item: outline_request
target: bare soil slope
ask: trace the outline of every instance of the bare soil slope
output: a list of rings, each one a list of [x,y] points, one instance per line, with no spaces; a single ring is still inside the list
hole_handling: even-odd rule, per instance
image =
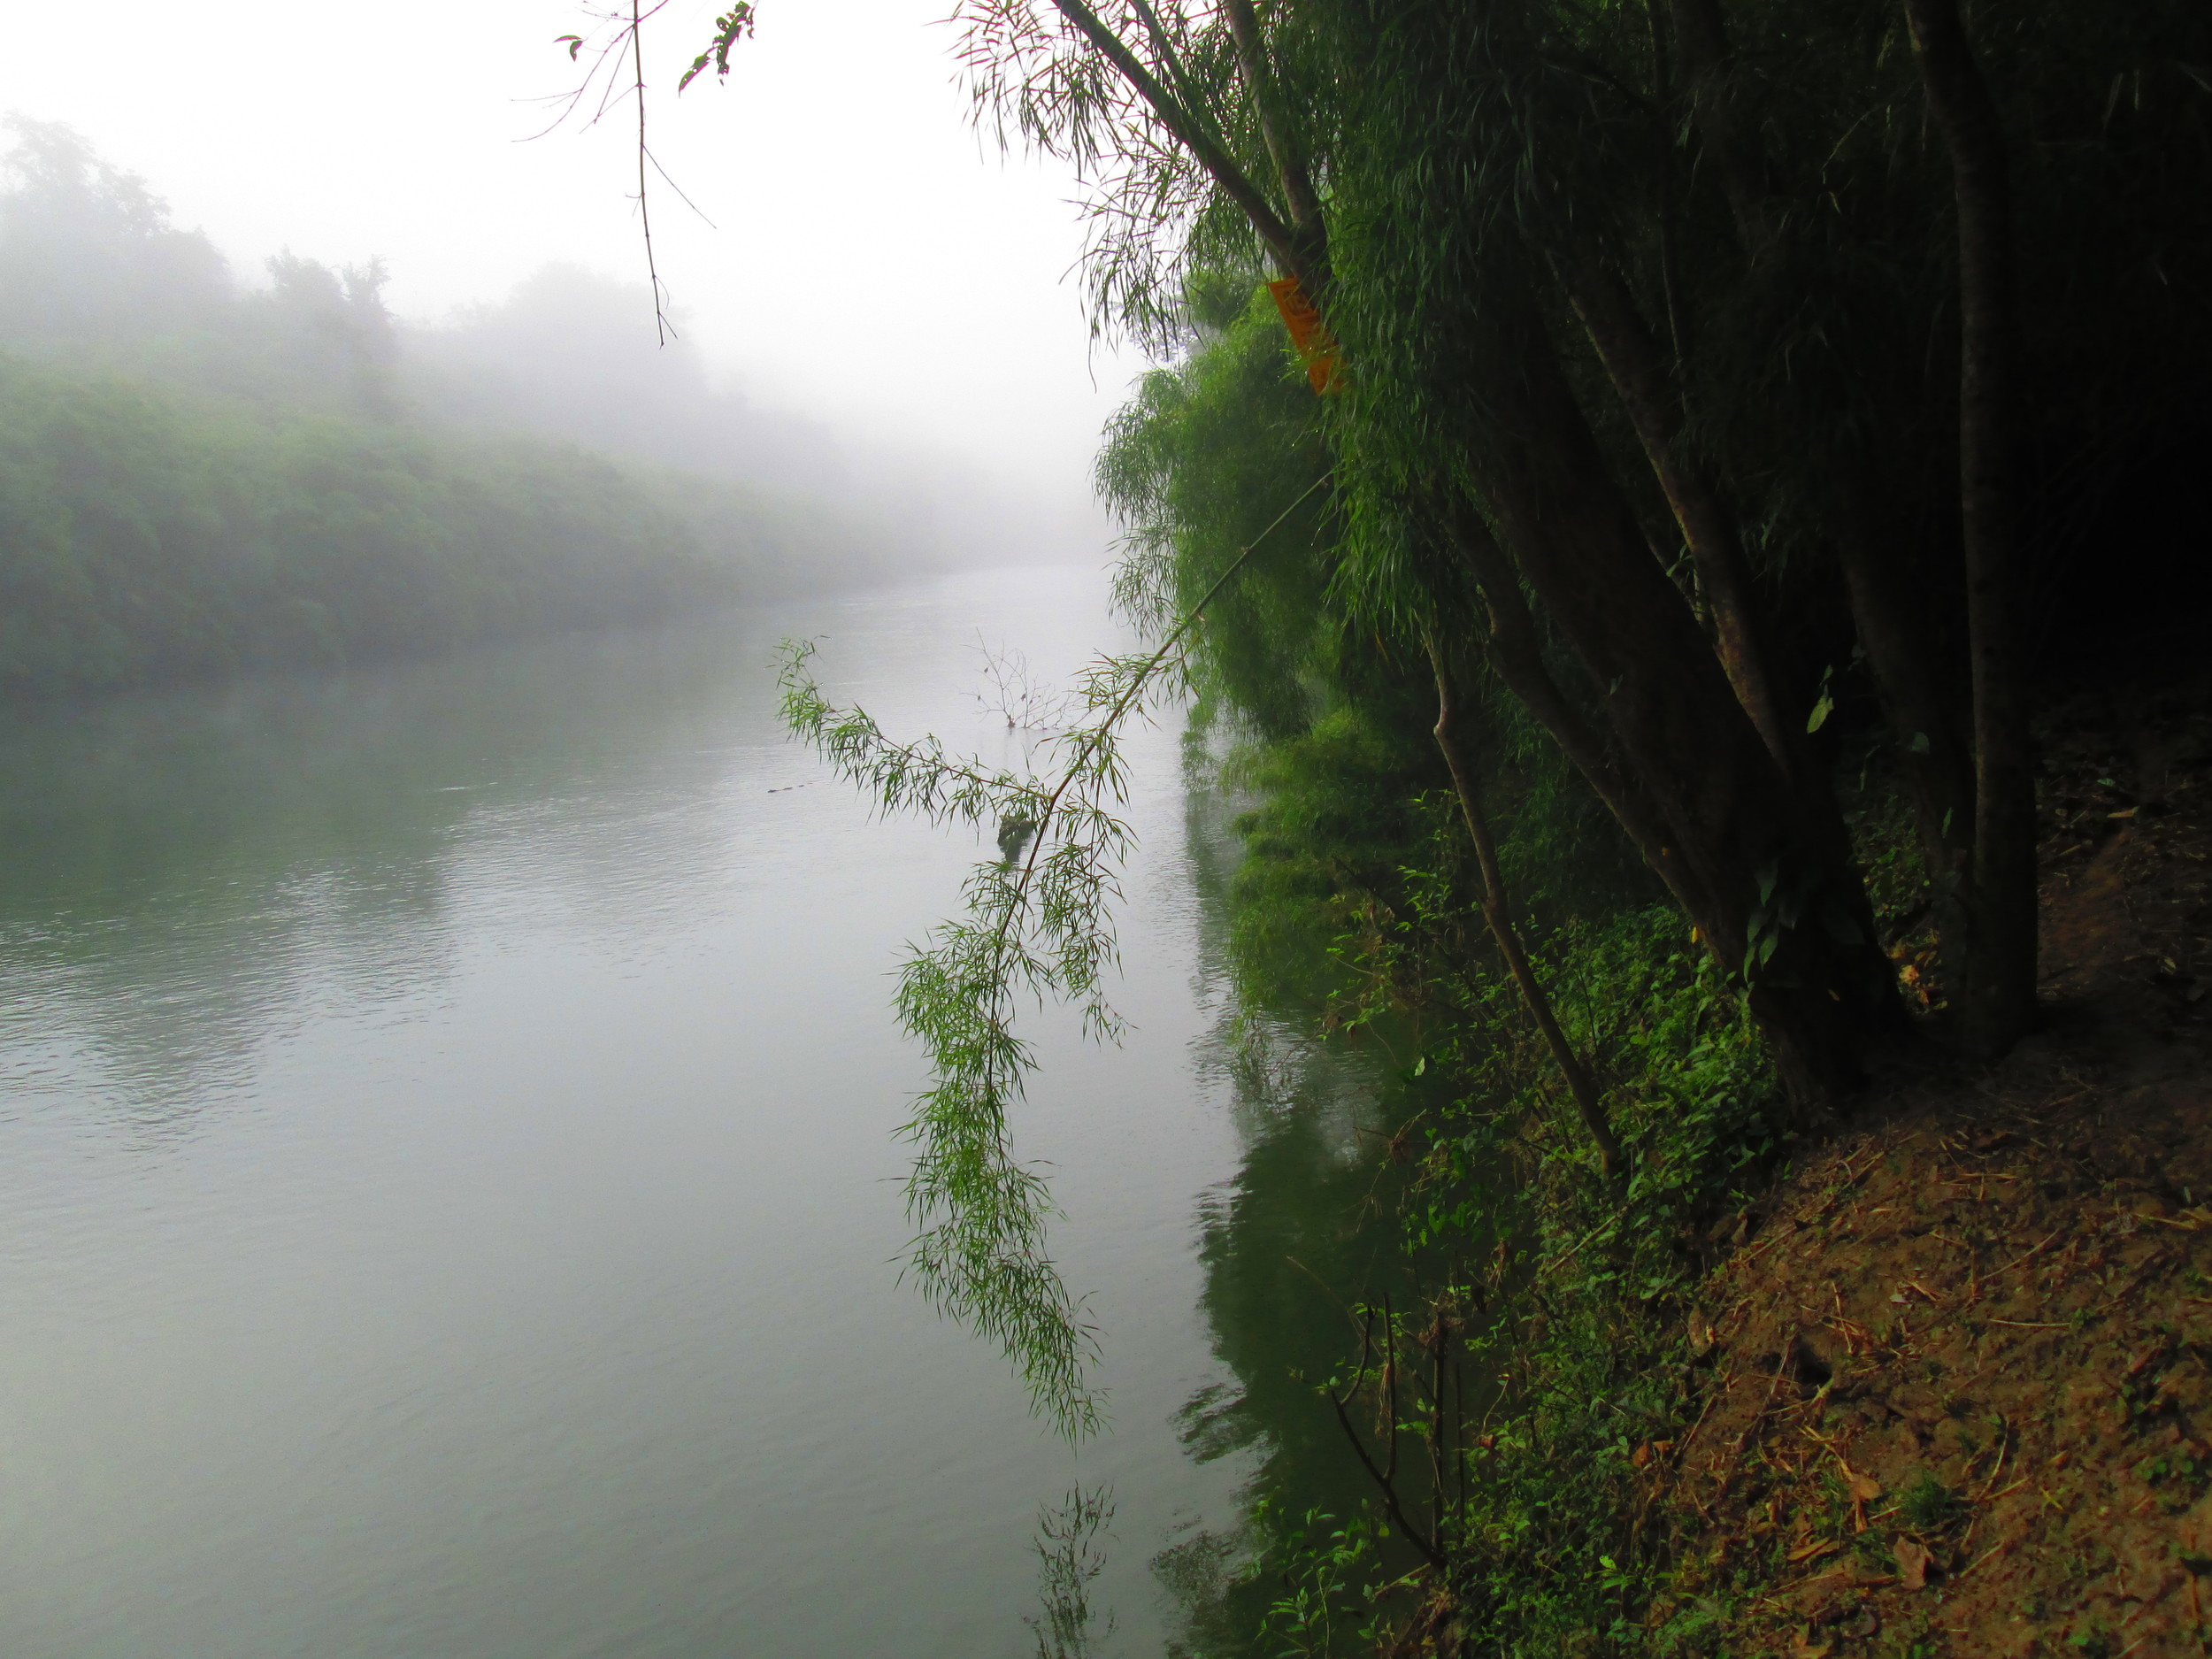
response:
[[[1678,1444],[1648,1448],[1651,1519],[1676,1541],[1680,1601],[1716,1594],[1733,1607],[1731,1655],[2154,1655],[2212,1653],[2212,698],[2170,691],[2057,710],[2047,754],[2044,962],[2049,1025],[2000,1068],[1897,1088],[1803,1158],[1735,1228],[1736,1248],[1710,1275],[1691,1334],[1708,1379],[1701,1417]]]

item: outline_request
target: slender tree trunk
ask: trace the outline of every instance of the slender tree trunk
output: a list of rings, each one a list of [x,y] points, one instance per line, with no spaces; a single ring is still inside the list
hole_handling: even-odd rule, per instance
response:
[[[1944,653],[1924,596],[1919,596],[1885,533],[1870,525],[1857,506],[1846,501],[1830,508],[1834,541],[1856,632],[1901,755],[1939,928],[1947,984],[1964,973],[1958,887],[1973,839],[1975,815],[1972,745],[1958,719],[1958,700],[1945,682]]]
[[[1571,247],[1554,259],[1554,266],[1607,372],[1681,530],[1714,620],[1717,653],[1738,698],[1776,761],[1799,788],[1818,787],[1801,720],[1790,718],[1778,693],[1767,633],[1735,516],[1709,471],[1680,451],[1680,399],[1663,357],[1620,276],[1585,247]]]
[[[1427,648],[1437,686],[1438,714],[1432,733],[1447,764],[1467,828],[1473,841],[1483,885],[1482,910],[1492,936],[1569,1089],[1575,1106],[1600,1154],[1603,1171],[1609,1179],[1619,1175],[1623,1156],[1597,1086],[1558,1024],[1548,1000],[1528,960],[1512,921],[1490,826],[1482,806],[1479,787],[1458,741],[1455,695],[1445,657],[1432,638]]]
[[[1954,0],[1905,0],[1904,6],[1930,106],[1951,157],[1958,222],[1961,359],[1959,445],[1974,726],[1976,811],[1967,901],[1969,983],[1961,988],[1961,1027],[1969,1045],[1987,1055],[2001,1052],[2026,1033],[2033,1018],[2036,973],[2033,756],[2025,685],[2024,583],[2016,503],[2021,347],[2011,194],[2006,144],[1995,105],[1978,68]]]
[[[1451,546],[1473,577],[1490,619],[1486,659],[1503,684],[1532,714],[1586,780],[1688,915],[1706,914],[1715,902],[1670,839],[1658,809],[1616,762],[1601,738],[1563,691],[1543,661],[1540,641],[1513,564],[1471,505],[1455,494],[1432,508],[1446,529]]]
[[[1268,65],[1265,44],[1252,0],[1223,0],[1241,74],[1252,96],[1268,155],[1276,170],[1292,228],[1300,239],[1302,257],[1310,264],[1310,273],[1300,273],[1302,283],[1317,289],[1325,284],[1326,269],[1326,231],[1321,205],[1303,150],[1280,104],[1279,91]]]
[[[1053,0],[1056,10],[1110,62],[1170,134],[1186,148],[1243,213],[1285,270],[1311,286],[1319,286],[1321,273],[1314,269],[1303,238],[1278,214],[1264,195],[1214,138],[1198,112],[1187,109],[1083,0]]]

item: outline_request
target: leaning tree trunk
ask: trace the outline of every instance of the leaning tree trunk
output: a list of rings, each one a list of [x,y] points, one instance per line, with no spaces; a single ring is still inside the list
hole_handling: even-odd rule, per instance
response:
[[[1971,859],[1965,888],[1967,982],[1955,989],[1962,1032],[1970,1046],[1987,1055],[2001,1052],[2026,1032],[2034,1014],[2037,937],[2033,757],[2025,687],[2024,584],[2016,503],[2021,350],[2010,183],[2005,142],[1994,104],[1976,62],[1954,0],[1903,0],[1929,104],[1950,156],[1957,211],[1961,355],[1959,446],[1975,744],[1975,817]]]
[[[1484,307],[1468,325],[1492,416],[1468,450],[1469,472],[1496,516],[1502,540],[1600,695],[1624,763],[1653,805],[1690,879],[1676,889],[1698,895],[1690,915],[1719,963],[1747,976],[1753,1011],[1773,1039],[1789,1085],[1800,1096],[1827,1098],[1859,1079],[1866,1048],[1893,1033],[1902,1018],[1892,966],[1878,947],[1863,885],[1848,863],[1840,818],[1809,803],[1769,754],[1682,596],[1651,557],[1640,529],[1569,388],[1523,270],[1502,250],[1486,276]]]
[[[1476,780],[1458,741],[1456,697],[1444,656],[1432,639],[1426,644],[1437,687],[1438,710],[1433,734],[1448,766],[1464,821],[1475,848],[1482,885],[1481,910],[1499,952],[1566,1084],[1579,1116],[1600,1153],[1602,1171],[1609,1179],[1620,1174],[1624,1158],[1595,1080],[1563,1031],[1523,947],[1511,918],[1494,838]]]
[[[1784,707],[1755,583],[1733,513],[1709,471],[1683,450],[1679,396],[1659,349],[1624,283],[1590,248],[1571,243],[1553,259],[1561,284],[1586,331],[1677,520],[1713,618],[1716,649],[1737,696],[1776,761],[1801,789],[1822,789],[1801,721],[1792,719]]]
[[[1628,827],[1642,845],[1663,836],[1651,855],[1724,968],[1747,975],[1751,1009],[1772,1041],[1793,1093],[1824,1099],[1857,1081],[1865,1049],[1901,1019],[1892,967],[1878,949],[1863,885],[1843,855],[1847,844],[1839,814],[1811,803],[1770,753],[1680,594],[1656,562],[1569,387],[1517,255],[1506,251],[1468,322],[1490,413],[1482,431],[1467,433],[1466,472],[1494,513],[1513,559],[1597,688],[1630,787],[1609,798],[1637,803]],[[1093,44],[1237,207],[1316,305],[1327,310],[1325,267],[1248,176],[1082,0],[1053,0],[1057,11]],[[1611,764],[1577,759],[1595,785]]]
[[[1831,502],[1832,537],[1852,606],[1852,619],[1901,753],[1936,922],[1944,981],[1961,1010],[1978,1007],[1978,987],[2003,984],[1990,976],[2008,927],[1991,928],[1978,914],[1977,851],[1980,822],[1980,697],[1949,672],[1949,657],[1907,562],[1889,544],[1880,520],[1878,470],[1832,457],[1837,499]],[[1675,35],[1693,89],[1701,146],[1728,199],[1747,265],[1756,265],[1773,243],[1782,212],[1756,139],[1756,111],[1748,109],[1719,0],[1671,0]],[[1798,434],[1802,444],[1821,443],[1821,434],[1809,426]],[[2003,626],[2002,611],[1985,611],[1985,619]],[[2025,840],[2033,857],[2033,831]]]
[[[1427,504],[1479,594],[1491,620],[1486,657],[1501,681],[1542,726],[1689,916],[1703,915],[1716,902],[1675,847],[1656,806],[1616,759],[1601,735],[1563,690],[1546,664],[1534,618],[1527,606],[1517,572],[1480,515],[1463,497],[1452,491]]]

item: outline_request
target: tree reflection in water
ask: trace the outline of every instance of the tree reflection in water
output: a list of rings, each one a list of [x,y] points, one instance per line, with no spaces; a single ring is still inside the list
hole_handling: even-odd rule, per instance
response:
[[[1040,1595],[1042,1615],[1025,1619],[1033,1634],[1036,1659],[1089,1659],[1113,1633],[1117,1623],[1110,1609],[1102,1612],[1091,1605],[1092,1585],[1104,1568],[1105,1555],[1100,1535],[1106,1532],[1115,1513],[1110,1487],[1072,1488],[1063,1503],[1041,1509],[1035,1548],[1040,1558]]]
[[[1246,1518],[1236,1531],[1193,1530],[1155,1558],[1155,1571],[1179,1607],[1183,1629],[1169,1653],[1190,1657],[1254,1654],[1271,1608],[1314,1586],[1286,1584],[1280,1561],[1298,1534],[1316,1545],[1366,1513],[1376,1493],[1331,1409],[1325,1385],[1356,1362],[1360,1337],[1359,1304],[1390,1297],[1402,1308],[1417,1302],[1432,1265],[1408,1254],[1398,1212],[1412,1171],[1389,1156],[1390,1134],[1430,1102],[1425,1080],[1390,1073],[1386,1057],[1300,1038],[1286,1022],[1249,1019],[1224,1037],[1245,1148],[1237,1176],[1201,1198],[1199,1248],[1207,1278],[1202,1301],[1216,1358],[1233,1378],[1197,1390],[1179,1413],[1182,1445],[1199,1462],[1241,1454],[1253,1470],[1242,1490]],[[1414,1564],[1400,1540],[1384,1541],[1375,1564],[1394,1576]]]

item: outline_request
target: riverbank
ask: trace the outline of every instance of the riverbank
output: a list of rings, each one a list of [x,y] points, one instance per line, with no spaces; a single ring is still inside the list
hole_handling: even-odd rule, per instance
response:
[[[1534,1269],[1519,1286],[1494,1279],[1514,1306],[1487,1341],[1502,1380],[1496,1402],[1464,1440],[1473,1483],[1441,1594],[1391,1617],[1383,1652],[1903,1655],[2162,1654],[2204,1651],[2212,1550],[2212,1002],[2203,973],[2212,910],[2212,697],[2171,684],[2078,700],[2055,711],[2046,728],[2042,1029],[1999,1066],[1923,1072],[1873,1090],[1843,1125],[1770,1150],[1693,1133],[1642,1105],[1646,1165],[1620,1217],[1606,1219],[1601,1194],[1570,1171],[1541,1183]],[[1684,1205],[1669,1233],[1655,1150]],[[1480,1287],[1459,1317],[1479,1325]]]

